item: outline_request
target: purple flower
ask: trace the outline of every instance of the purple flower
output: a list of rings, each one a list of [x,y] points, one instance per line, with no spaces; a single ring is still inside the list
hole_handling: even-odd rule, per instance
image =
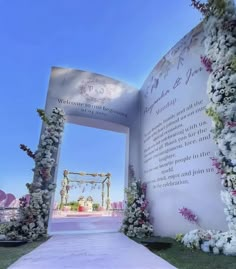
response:
[[[145,199],[143,203],[142,203],[140,207],[143,212],[147,207],[148,205],[148,201],[146,200]]]
[[[234,196],[236,196],[236,190],[234,190],[230,193]]]
[[[19,200],[19,205],[21,208],[25,208],[27,205],[27,201],[26,197],[21,197]]]
[[[230,121],[232,122],[227,122],[227,125],[230,127],[236,127],[236,122],[234,122]]]
[[[212,72],[213,71],[212,68],[212,63],[210,59],[205,56],[201,56],[201,58],[200,56],[202,64],[205,66],[207,72]]]
[[[217,170],[217,174],[222,174],[220,175],[224,174],[224,170],[223,172],[222,167],[220,161],[219,163],[217,159],[212,157],[213,158],[209,158],[212,160],[212,164]]]
[[[190,209],[184,207],[180,209],[179,208],[179,213],[187,220],[190,222],[195,223],[197,223],[198,218],[197,217]]]
[[[146,183],[142,183],[141,186],[142,193],[145,195],[146,194],[147,184]]]
[[[202,3],[199,1],[195,0],[191,0],[192,4],[191,5],[198,10],[205,16],[209,14],[209,4],[207,3]]]
[[[224,29],[229,31],[233,31],[233,30],[236,26],[236,20],[234,19],[235,20],[226,21],[224,22],[223,27]]]
[[[26,151],[27,155],[32,158],[35,159],[35,153],[32,152],[28,147],[23,144],[20,144],[20,149],[23,149],[21,150]]]

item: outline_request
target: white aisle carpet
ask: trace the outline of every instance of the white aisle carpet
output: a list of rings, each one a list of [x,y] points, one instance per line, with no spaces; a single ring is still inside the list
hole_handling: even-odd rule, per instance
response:
[[[121,233],[98,233],[100,234],[55,235],[30,253],[22,257],[12,265],[8,269],[51,269],[55,268],[80,269],[174,269],[175,267],[151,252],[143,246],[133,241]]]

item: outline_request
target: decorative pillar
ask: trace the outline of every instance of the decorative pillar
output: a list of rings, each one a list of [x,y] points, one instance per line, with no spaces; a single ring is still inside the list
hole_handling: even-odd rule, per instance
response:
[[[68,203],[69,195],[68,193],[69,189],[69,185],[67,185],[66,188],[65,203],[66,205]]]
[[[64,208],[63,207],[66,196],[67,191],[66,193],[67,180],[65,177],[62,181],[62,188],[60,192],[61,198],[60,209]]]
[[[61,197],[60,208],[61,209],[63,208],[64,204],[67,204],[68,199],[69,185],[69,181],[67,177],[67,176],[69,172],[66,170],[64,170],[63,175],[64,177],[62,181],[62,188],[60,192]]]
[[[107,195],[106,206],[106,210],[109,210],[110,206],[110,196],[109,198],[110,194],[110,176],[108,176],[108,179],[106,185],[107,183]]]
[[[59,209],[62,209],[64,202],[64,191],[62,188],[60,192],[61,198]]]
[[[104,207],[104,183],[102,183],[102,207]]]

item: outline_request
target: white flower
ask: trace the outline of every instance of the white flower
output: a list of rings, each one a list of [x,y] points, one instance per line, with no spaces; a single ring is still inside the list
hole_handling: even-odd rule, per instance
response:
[[[205,241],[202,245],[201,243],[201,247],[202,251],[206,252],[210,252],[209,246],[209,242],[207,241]]]
[[[133,223],[134,219],[133,221],[133,218],[130,218],[128,219],[129,223]]]
[[[219,249],[216,247],[213,248],[213,253],[215,254],[219,254]]]

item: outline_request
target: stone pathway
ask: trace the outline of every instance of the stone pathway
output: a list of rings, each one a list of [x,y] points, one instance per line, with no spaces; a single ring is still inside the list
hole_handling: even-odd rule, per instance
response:
[[[119,231],[119,230],[121,226],[123,217],[121,216],[114,216],[116,217],[108,216],[85,216],[83,217],[73,217],[55,218],[51,219],[49,226],[49,234],[59,234],[59,233],[63,234],[71,232],[80,232],[87,231],[91,233],[100,231],[115,232]]]
[[[172,269],[176,268],[151,252],[146,248],[130,239],[121,233],[98,233],[100,234],[60,235],[55,235],[30,253],[21,258],[7,269],[50,269],[54,268],[58,269],[62,268],[75,269],[146,269]]]

